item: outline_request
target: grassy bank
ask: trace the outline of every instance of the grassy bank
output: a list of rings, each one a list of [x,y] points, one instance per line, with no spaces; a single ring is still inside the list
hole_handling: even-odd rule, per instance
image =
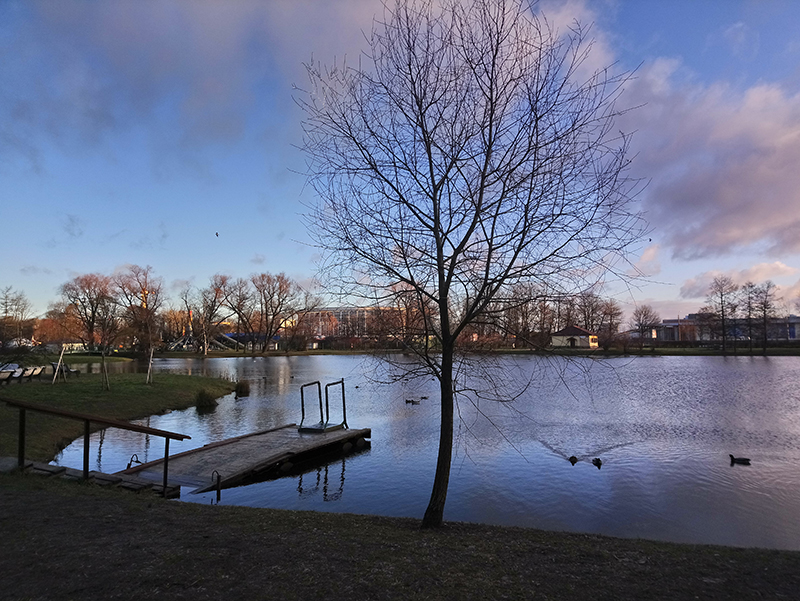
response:
[[[83,374],[78,377],[70,377],[66,382],[60,381],[53,385],[49,379],[4,385],[0,390],[0,399],[12,399],[56,407],[66,410],[125,420],[135,419],[164,412],[169,409],[181,409],[195,405],[198,392],[203,389],[216,398],[233,391],[234,383],[221,379],[157,373],[153,384],[147,386],[144,374],[113,374],[110,379],[111,391],[104,391],[100,374]],[[52,460],[63,447],[83,433],[83,422],[29,412],[26,417],[26,455],[28,459],[47,461]],[[18,411],[0,402],[0,455],[17,456]]]
[[[4,538],[0,550],[2,599],[185,599],[195,601],[211,599],[430,599],[646,600],[651,599],[796,599],[800,584],[800,553],[664,543],[471,524],[449,524],[439,531],[420,531],[418,520],[188,504],[36,476],[0,475],[0,522]]]

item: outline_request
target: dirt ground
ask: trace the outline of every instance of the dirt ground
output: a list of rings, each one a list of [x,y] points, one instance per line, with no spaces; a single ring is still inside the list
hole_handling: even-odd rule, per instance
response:
[[[200,505],[161,500],[148,494],[124,492],[34,476],[0,474],[0,600],[188,599],[195,601],[209,599],[537,599],[580,600],[709,599],[800,599],[800,553],[663,543],[468,524],[450,524],[437,531],[421,531],[416,520]]]

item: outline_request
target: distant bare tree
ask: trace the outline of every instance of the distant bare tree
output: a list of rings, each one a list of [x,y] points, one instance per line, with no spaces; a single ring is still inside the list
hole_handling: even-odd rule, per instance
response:
[[[270,341],[276,337],[286,321],[292,318],[297,310],[303,307],[303,293],[297,284],[283,273],[275,275],[267,273],[252,274],[250,279],[257,293],[257,310],[259,317],[259,331],[263,333],[265,337],[263,351],[268,349]]]
[[[636,307],[632,313],[631,322],[632,329],[636,330],[639,336],[640,348],[643,344],[645,334],[650,332],[662,322],[660,316],[649,304],[644,304]]]
[[[729,332],[731,321],[735,316],[737,305],[736,293],[738,292],[738,287],[729,276],[716,276],[710,285],[707,300],[708,305],[716,316],[722,341],[722,351],[727,352],[727,341],[731,332]]]
[[[30,325],[25,324],[30,321],[31,315],[31,304],[24,292],[16,291],[10,286],[0,289],[0,347],[15,338],[21,338],[24,334],[24,330],[28,330],[28,336],[32,329]]]
[[[255,310],[256,304],[256,293],[250,280],[242,278],[226,281],[222,291],[225,305],[235,315],[237,324],[237,334],[245,334],[245,341],[249,340],[255,351],[255,332],[258,326],[258,316]],[[243,352],[247,348],[247,341],[243,345]],[[237,336],[237,350],[240,341]]]
[[[298,287],[298,295],[293,304],[291,312],[280,326],[282,333],[282,346],[287,350],[303,350],[309,336],[314,335],[310,328],[309,317],[322,307],[322,299],[312,292]],[[331,315],[329,319],[336,320]]]
[[[118,301],[122,309],[121,317],[125,322],[140,352],[148,353],[159,338],[158,314],[164,302],[163,293],[163,279],[155,276],[151,266],[143,267],[136,265],[130,265],[116,273],[112,278]]]
[[[75,327],[69,332],[80,340],[89,351],[101,342],[99,334],[101,319],[112,312],[104,305],[116,303],[112,281],[110,277],[97,273],[77,276],[60,287],[61,296],[63,300],[62,310],[69,315],[63,319],[64,327]]]
[[[747,281],[740,289],[739,294],[739,305],[741,308],[741,313],[745,320],[745,325],[747,333],[749,351],[752,352],[757,326],[757,309],[759,294],[759,287],[751,281]]]
[[[597,330],[599,344],[604,350],[608,350],[617,340],[619,332],[619,328],[622,321],[623,311],[618,302],[613,299],[606,299],[601,302],[600,308],[601,318],[599,326]]]
[[[760,321],[760,325],[762,344],[762,352],[766,354],[769,336],[769,325],[771,320],[775,317],[777,309],[777,292],[775,284],[769,280],[757,288],[756,293],[756,313]]]
[[[604,69],[591,73],[586,60],[591,44],[580,25],[558,34],[522,0],[427,1],[403,0],[386,5],[384,20],[376,23],[369,38],[369,50],[358,66],[308,67],[312,89],[299,101],[305,111],[305,143],[310,180],[322,200],[310,216],[311,230],[326,256],[322,274],[346,292],[390,304],[398,284],[416,291],[428,336],[417,337],[412,349],[420,359],[420,368],[440,381],[441,425],[436,473],[423,527],[442,524],[452,456],[457,364],[457,344],[465,330],[497,309],[496,298],[517,282],[533,282],[560,291],[584,289],[602,276],[641,234],[641,224],[628,205],[634,184],[626,178],[628,139],[613,126],[620,111],[614,104],[626,78]]]
[[[191,322],[193,334],[199,336],[204,355],[208,354],[209,347],[220,332],[220,325],[233,313],[225,309],[224,298],[224,290],[230,279],[230,275],[216,274],[210,278],[208,287],[200,289],[194,289],[188,286],[181,291],[181,299],[192,318]]]

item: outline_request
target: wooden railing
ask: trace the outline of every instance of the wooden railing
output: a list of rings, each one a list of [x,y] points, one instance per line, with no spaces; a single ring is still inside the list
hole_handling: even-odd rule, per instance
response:
[[[26,411],[33,411],[71,419],[79,420],[84,422],[84,438],[83,479],[89,479],[89,445],[91,429],[90,423],[148,434],[165,438],[165,449],[163,473],[163,493],[166,497],[167,489],[169,446],[169,441],[190,439],[190,436],[113,419],[86,414],[9,399],[0,398],[0,400],[8,405],[19,409],[18,462],[19,468],[23,469],[25,465],[25,445]]]

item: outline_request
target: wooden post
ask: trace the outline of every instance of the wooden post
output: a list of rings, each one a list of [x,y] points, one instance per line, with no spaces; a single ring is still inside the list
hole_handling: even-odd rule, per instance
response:
[[[169,444],[169,438],[165,437],[165,451],[163,473],[163,489],[162,494],[165,498],[167,497],[168,475]]]
[[[148,368],[147,376],[146,380],[146,384],[152,384],[152,366],[153,354],[154,348],[151,346],[149,361]]]
[[[84,480],[88,480],[89,476],[89,457],[90,435],[90,421],[85,419],[84,424],[84,446],[83,469],[83,476]]]
[[[62,343],[62,347],[58,363],[54,372],[54,377],[52,383],[54,385],[57,379],[59,372],[62,368],[61,369],[62,364],[63,356],[65,349],[65,348]]]
[[[20,408],[19,417],[19,425],[18,448],[18,466],[21,471],[24,467],[25,457],[25,440],[26,418],[26,413],[24,408]]]

